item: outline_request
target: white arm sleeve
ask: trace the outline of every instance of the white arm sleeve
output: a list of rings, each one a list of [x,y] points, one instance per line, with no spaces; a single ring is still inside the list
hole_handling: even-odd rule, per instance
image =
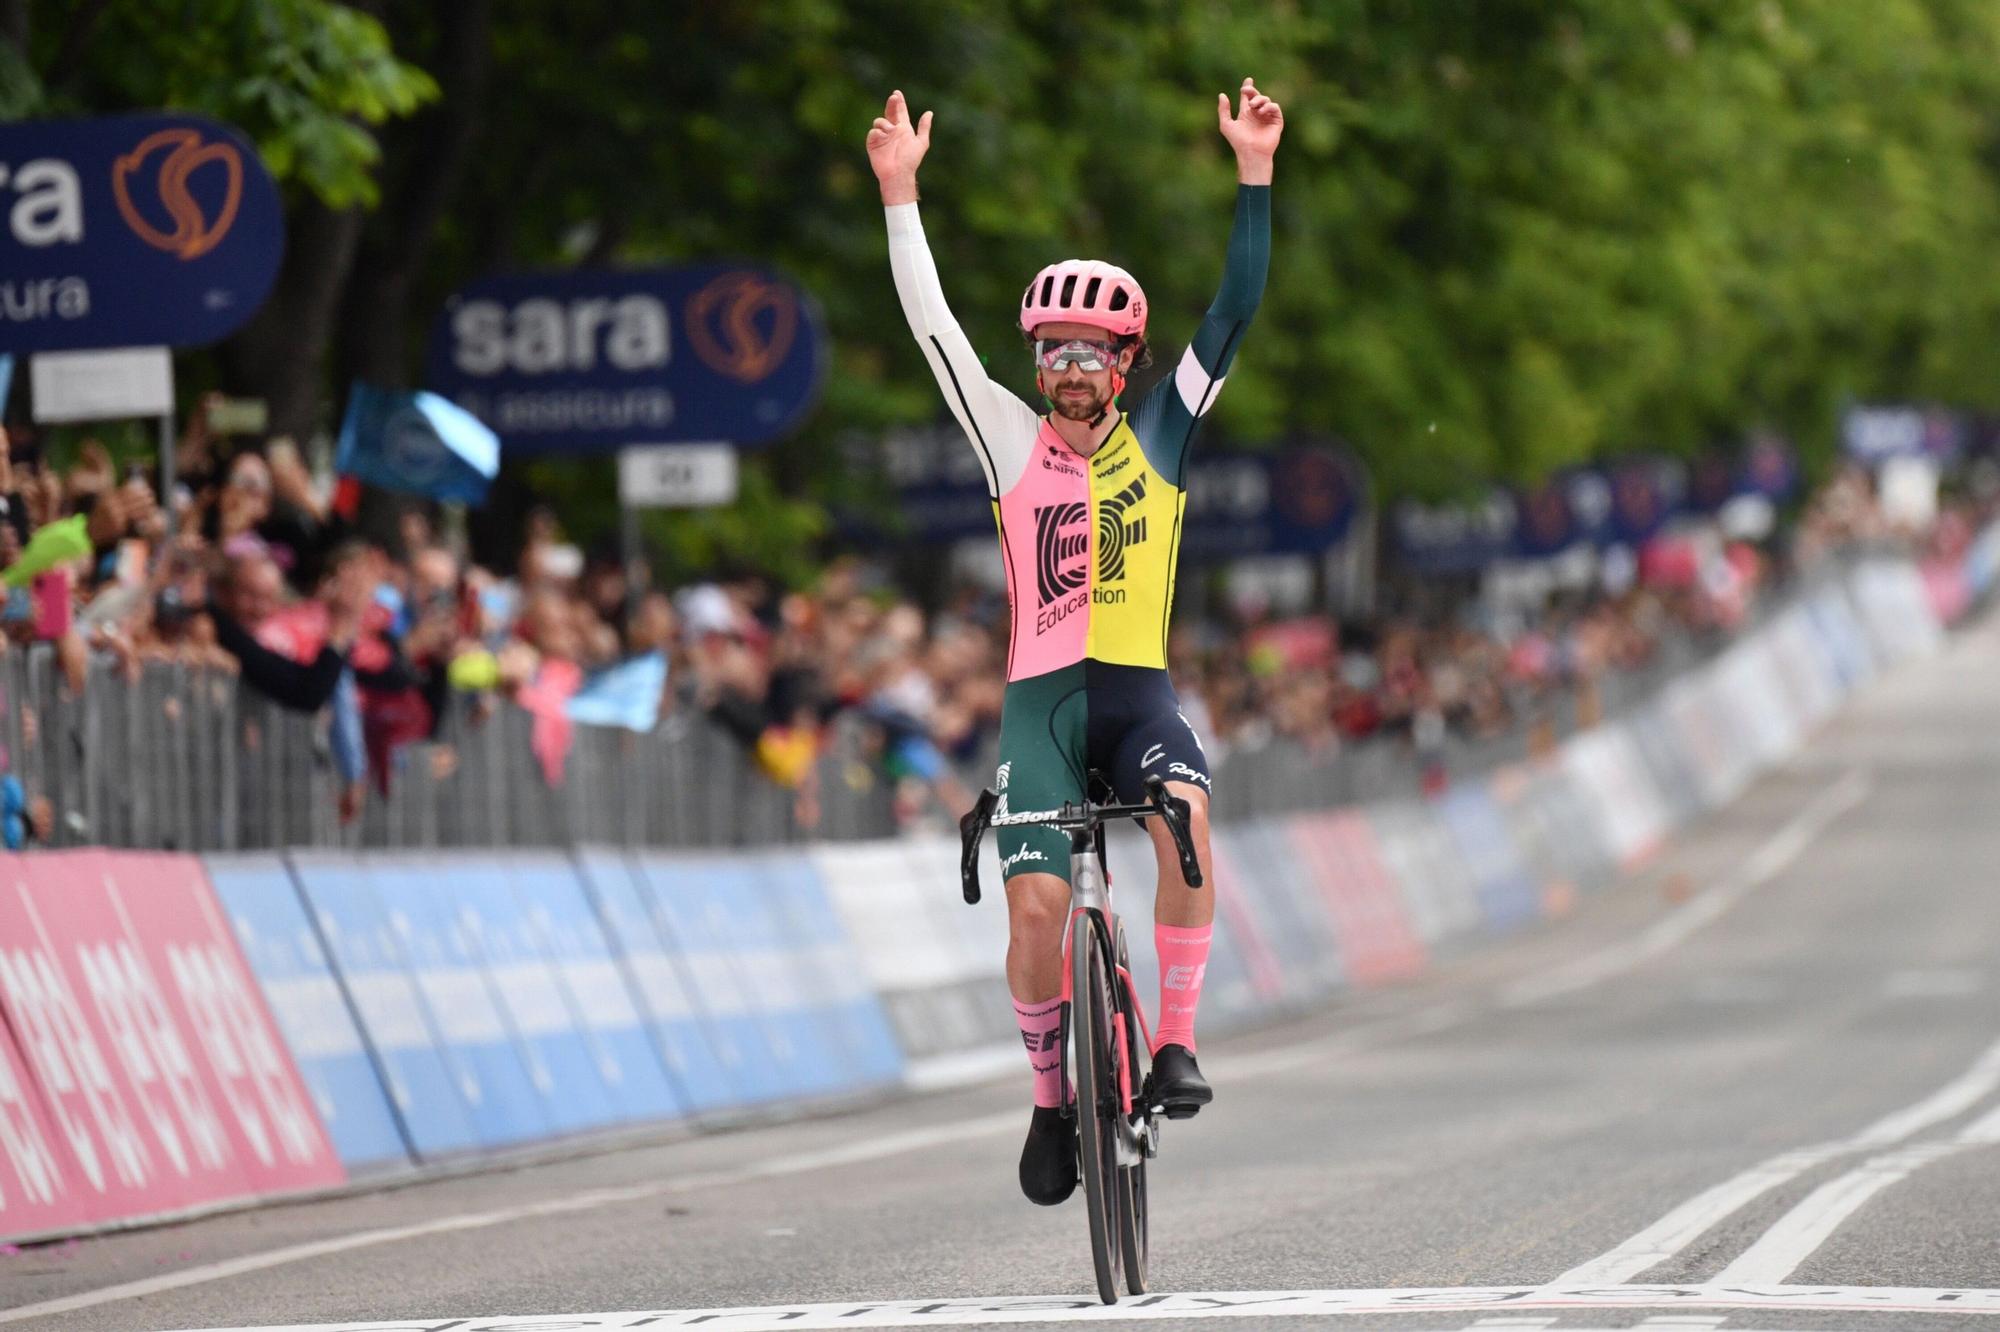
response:
[[[892,272],[906,318],[929,363],[952,412],[978,452],[989,483],[989,493],[996,499],[1019,478],[1030,454],[1040,418],[1026,403],[987,377],[979,359],[947,307],[935,264],[926,242],[916,203],[885,207]]]

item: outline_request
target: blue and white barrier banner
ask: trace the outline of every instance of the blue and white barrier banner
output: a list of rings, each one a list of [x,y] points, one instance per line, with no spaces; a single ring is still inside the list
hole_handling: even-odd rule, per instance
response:
[[[208,876],[338,1154],[350,1171],[408,1162],[408,1146],[383,1086],[381,1074],[344,991],[302,905],[291,874],[280,855],[206,856]]]
[[[1667,820],[1629,736],[1617,725],[1606,725],[1570,738],[1562,747],[1562,762],[1577,787],[1586,793],[1622,867],[1629,867],[1655,853],[1667,829]]]
[[[848,935],[812,862],[800,855],[776,855],[762,862],[770,910],[782,942],[795,958],[810,992],[821,1000],[819,1019],[833,1058],[837,1091],[892,1084],[903,1074],[902,1057],[884,1009],[860,967],[855,941]]]
[[[436,1019],[405,955],[397,933],[366,876],[349,857],[294,853],[290,859],[331,961],[341,977],[364,1030],[379,1057],[389,1097],[399,1111],[414,1155],[421,1161],[465,1152],[482,1145],[467,1108],[483,1091],[463,1067],[446,1061]]]
[[[644,854],[636,858],[639,882],[661,932],[682,961],[693,993],[730,1057],[733,1085],[744,1103],[765,1103],[806,1096],[825,1089],[829,1076],[811,1012],[813,998],[804,994],[786,957],[774,953],[768,929],[759,919],[761,891],[756,867],[748,858],[719,853],[711,855]]]
[[[498,1148],[547,1137],[571,1127],[553,1116],[559,1080],[503,998],[501,978],[491,973],[481,947],[482,925],[475,903],[466,902],[467,881],[492,873],[492,868],[445,860],[415,860],[392,856],[370,859],[366,873],[400,953],[431,1015],[442,1058],[454,1072],[469,1120],[481,1146]]]
[[[812,859],[846,933],[853,941],[864,974],[883,1004],[914,1077],[921,1081],[948,1081],[1019,1058],[1019,1038],[1004,976],[1007,910],[996,861],[990,852],[982,875],[987,897],[974,908],[965,907],[959,892],[956,846],[938,838],[901,842],[826,844],[813,848]]]
[[[595,903],[612,948],[622,960],[641,1004],[654,1042],[681,1103],[697,1116],[741,1105],[745,1098],[737,1088],[734,1071],[746,1055],[720,1038],[695,995],[682,961],[660,933],[633,864],[623,853],[597,848],[579,852],[579,869],[585,889]]]
[[[1437,803],[1439,811],[1471,871],[1486,929],[1497,932],[1510,930],[1530,922],[1540,916],[1540,889],[1524,864],[1496,805],[1480,785],[1465,785],[1448,793]]]
[[[1425,943],[1432,947],[1477,931],[1483,921],[1474,879],[1448,833],[1430,807],[1413,801],[1371,805],[1364,810],[1386,865],[1399,883],[1412,924]]]
[[[668,1079],[625,976],[618,967],[598,913],[582,889],[575,866],[568,858],[548,852],[510,855],[505,872],[523,925],[522,940],[534,949],[552,977],[571,1024],[603,1086],[612,1119],[634,1123],[678,1118],[686,1109]]]
[[[1256,908],[1266,938],[1270,939],[1281,968],[1281,991],[1288,1001],[1306,1004],[1330,994],[1347,981],[1341,926],[1318,890],[1336,871],[1325,862],[1332,851],[1319,836],[1307,837],[1298,820],[1257,820],[1213,826],[1213,838],[1218,874],[1217,893],[1239,893]]]

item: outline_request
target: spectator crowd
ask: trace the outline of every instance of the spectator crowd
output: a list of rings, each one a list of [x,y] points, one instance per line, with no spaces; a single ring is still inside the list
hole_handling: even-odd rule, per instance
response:
[[[470,724],[506,705],[532,714],[534,757],[549,784],[560,784],[574,726],[610,725],[648,732],[674,712],[704,715],[740,742],[768,778],[796,792],[799,821],[813,824],[820,759],[836,725],[860,736],[906,820],[954,814],[971,803],[961,773],[977,773],[997,734],[1006,666],[1006,604],[997,593],[969,588],[927,613],[863,558],[832,559],[812,588],[787,590],[750,571],[664,592],[634,580],[617,550],[579,551],[545,510],[530,515],[512,570],[475,566],[423,505],[407,506],[389,532],[356,524],[353,490],[316,480],[290,441],[234,442],[212,431],[204,401],[177,447],[173,504],[163,503],[145,469],[118,470],[104,447],[87,441],[67,468],[52,467],[29,432],[0,433],[0,656],[37,642],[52,644],[68,691],[90,688],[92,658],[132,677],[156,660],[228,670],[273,705],[323,719],[348,819],[369,799],[393,798],[397,773],[418,751],[444,775],[454,762],[443,724],[456,711]],[[1466,597],[1447,614],[1279,615],[1247,603],[1217,615],[1183,604],[1169,648],[1175,682],[1212,755],[1282,739],[1319,751],[1383,740],[1434,753],[1451,738],[1478,740],[1545,725],[1557,700],[1588,722],[1602,680],[1649,666],[1670,640],[1724,637],[1750,615],[1773,574],[1774,542],[1729,541],[1712,530],[1655,542],[1625,567],[1499,615]],[[1789,535],[1786,564],[1805,565],[1848,542],[1890,535],[1865,473],[1845,471],[1810,501]],[[48,836],[48,808],[10,777],[0,787],[10,843]],[[1979,515],[1951,505],[1926,540],[1966,542]]]

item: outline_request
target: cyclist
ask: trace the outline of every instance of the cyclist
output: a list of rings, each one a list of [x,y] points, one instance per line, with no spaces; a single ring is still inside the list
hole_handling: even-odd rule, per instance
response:
[[[1002,813],[1050,810],[1085,797],[1085,773],[1108,773],[1120,801],[1141,800],[1145,777],[1156,774],[1190,804],[1192,832],[1206,885],[1213,885],[1208,828],[1210,777],[1199,740],[1179,710],[1165,661],[1189,443],[1222,384],[1264,287],[1269,245],[1269,187],[1283,123],[1280,107],[1245,78],[1233,114],[1227,93],[1218,96],[1219,129],[1236,154],[1239,189],[1221,289],[1180,363],[1128,413],[1118,400],[1129,373],[1148,364],[1147,299],[1129,272],[1104,261],[1066,259],[1040,271],[1022,294],[1018,322],[1033,351],[1045,416],[990,379],[947,307],[918,214],[916,172],[930,145],[932,113],[913,126],[903,93],[893,92],[866,141],[886,213],[892,272],[906,316],[951,408],[979,456],[994,506],[1009,583],[1011,631],[996,788]],[[1075,1135],[1062,1113],[1058,1010],[1069,899],[1067,838],[1046,827],[1006,827],[996,836],[1011,917],[1006,974],[1034,1078],[1035,1109],[1020,1163],[1020,1187],[1037,1204],[1060,1204],[1076,1184]],[[1194,1018],[1208,953],[1214,907],[1213,888],[1187,889],[1168,830],[1149,822],[1159,865],[1155,938],[1163,982],[1149,1098],[1175,1116],[1192,1114],[1213,1097],[1195,1059]]]

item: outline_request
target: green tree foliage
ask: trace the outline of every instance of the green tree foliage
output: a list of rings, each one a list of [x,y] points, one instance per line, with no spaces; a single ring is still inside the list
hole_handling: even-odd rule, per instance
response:
[[[1910,396],[2000,408],[1991,366],[2000,308],[1987,257],[2000,249],[2000,8],[1985,0],[1618,0],[1132,0],[1117,6],[966,0],[740,0],[711,6],[624,1],[228,0],[59,5],[0,0],[0,14],[31,12],[29,110],[95,109],[171,100],[243,122],[301,191],[282,309],[224,360],[236,387],[274,392],[281,421],[321,420],[348,376],[413,377],[424,331],[453,286],[492,268],[748,256],[790,269],[823,303],[835,346],[826,399],[814,422],[772,457],[748,514],[677,520],[688,559],[743,552],[748,532],[813,530],[787,502],[865,492],[835,443],[847,432],[938,419],[942,406],[895,302],[862,134],[892,87],[937,118],[922,182],[927,226],[959,319],[1011,387],[1032,386],[1010,315],[1025,277],[1054,257],[1092,253],[1126,264],[1147,284],[1166,365],[1213,293],[1234,182],[1212,100],[1249,73],[1285,106],[1271,291],[1216,416],[1215,432],[1257,442],[1296,432],[1343,436],[1367,459],[1383,492],[1434,494],[1634,449],[1692,450],[1758,423],[1828,448],[1834,411],[1848,398]],[[313,374],[271,389],[292,347],[306,347]],[[0,108],[20,113],[22,88],[0,63]],[[584,524],[608,527],[608,491]]]
[[[270,171],[334,207],[377,202],[374,170],[381,153],[370,127],[410,113],[437,94],[436,84],[423,71],[394,57],[387,32],[376,18],[333,0],[200,0],[196,3],[89,2],[41,3],[14,0],[15,42],[0,44],[0,114],[14,119],[140,108],[174,108],[202,113],[236,125],[254,138]]]

